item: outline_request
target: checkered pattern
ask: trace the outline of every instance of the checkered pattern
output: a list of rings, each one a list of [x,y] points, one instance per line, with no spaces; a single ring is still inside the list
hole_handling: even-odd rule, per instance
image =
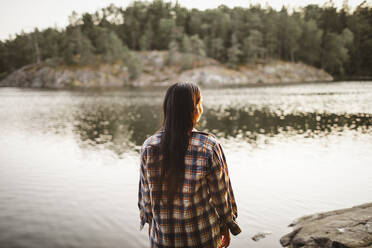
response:
[[[181,192],[176,193],[172,209],[166,208],[166,194],[161,195],[156,184],[157,179],[161,173],[159,162],[162,158],[159,147],[162,131],[156,133],[145,141],[141,149],[141,161],[138,203],[141,221],[140,230],[147,223],[152,226],[150,235],[151,247],[161,248],[166,247],[200,248],[205,247],[218,247],[221,238],[220,227],[228,227],[233,235],[238,235],[241,231],[235,220],[237,216],[237,209],[228,173],[228,169],[222,148],[213,135],[198,131],[194,129],[190,138],[188,149],[185,156],[185,177]],[[163,190],[166,190],[166,185],[163,185]]]

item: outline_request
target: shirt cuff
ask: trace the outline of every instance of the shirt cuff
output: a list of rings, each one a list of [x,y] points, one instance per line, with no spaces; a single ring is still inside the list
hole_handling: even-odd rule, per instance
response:
[[[235,236],[239,234],[240,232],[241,234],[241,229],[235,220],[231,220],[226,222],[220,223],[220,228],[228,228],[230,230],[231,234],[233,234]]]

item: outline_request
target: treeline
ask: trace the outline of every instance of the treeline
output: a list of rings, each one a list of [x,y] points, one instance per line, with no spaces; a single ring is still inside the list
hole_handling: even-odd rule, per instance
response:
[[[249,63],[263,63],[268,60],[277,59],[292,61],[300,61],[321,68],[338,77],[349,77],[372,76],[372,7],[363,2],[352,13],[346,3],[339,11],[331,2],[322,6],[310,5],[290,13],[284,7],[279,11],[258,6],[229,8],[223,5],[213,9],[202,10],[185,8],[177,4],[156,0],[152,2],[137,1],[125,8],[112,5],[95,12],[78,15],[74,12],[69,18],[69,24],[64,30],[50,28],[40,31],[36,28],[33,32],[17,34],[15,38],[0,42],[0,79],[23,65],[47,60],[68,65],[87,65],[105,62],[125,61],[133,79],[139,75],[141,68],[141,62],[131,50],[168,50],[170,54],[168,63],[172,63],[173,54],[180,52],[213,58],[234,68],[240,64]]]

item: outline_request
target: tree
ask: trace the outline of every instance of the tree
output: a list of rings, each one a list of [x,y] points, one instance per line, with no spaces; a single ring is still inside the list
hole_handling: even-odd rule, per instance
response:
[[[279,40],[278,38],[279,44],[279,55],[281,59],[295,61],[294,54],[299,48],[298,44],[298,40],[301,35],[301,30],[298,23],[298,19],[292,16],[292,17],[289,16],[287,10],[283,7],[279,14],[279,30],[278,34]]]
[[[93,17],[92,15],[88,13],[84,13],[82,17],[82,21],[81,30],[83,34],[90,38],[91,38],[90,35],[94,32],[94,28],[95,26],[93,21]]]
[[[128,50],[125,52],[124,59],[125,65],[127,66],[129,74],[129,78],[132,80],[136,79],[142,74],[143,66],[141,59],[135,54],[133,53]]]
[[[200,35],[202,34],[202,30],[201,27],[203,23],[202,20],[202,12],[197,9],[192,9],[190,13],[190,18],[188,22],[187,30],[190,35]]]
[[[215,38],[211,40],[210,52],[209,56],[221,61],[225,60],[224,59],[225,49],[223,42],[224,41],[220,38]]]
[[[306,21],[313,20],[317,23],[317,26],[320,26],[322,16],[323,12],[323,9],[317,5],[313,4],[310,4],[308,5],[302,9],[302,11],[304,16],[304,20]]]
[[[2,80],[7,74],[7,67],[5,63],[4,64],[5,60],[1,58],[4,58],[6,56],[6,52],[5,45],[0,39],[0,80]]]
[[[36,28],[35,28],[32,36],[32,40],[34,49],[35,58],[35,62],[38,64],[40,64],[41,60],[41,56],[40,52],[39,41],[40,37],[39,39],[40,34],[39,30]]]
[[[73,27],[76,26],[80,25],[82,24],[82,20],[81,19],[76,11],[72,11],[72,13],[68,18],[69,22],[69,26]]]
[[[135,1],[132,5],[128,6],[122,13],[122,17],[124,21],[118,28],[120,36],[122,39],[124,44],[127,44],[129,48],[135,50],[139,48],[139,41],[143,30],[142,29],[143,20],[146,13],[146,6],[145,4],[139,1]]]
[[[262,32],[263,36],[263,44],[266,51],[266,57],[272,58],[276,59],[280,57],[279,48],[280,45],[279,40],[279,15],[272,9],[270,9],[266,16],[267,17],[263,19],[264,25]]]
[[[191,53],[192,51],[192,47],[190,39],[187,35],[184,35],[182,41],[182,52],[185,53]]]
[[[228,50],[228,66],[231,68],[236,68],[239,62],[239,57],[242,53],[240,49],[240,45],[237,40],[235,33],[234,33],[231,38],[231,46]]]
[[[4,43],[4,57],[0,57],[0,59],[4,59],[3,65],[5,63],[8,73],[18,68],[28,64],[35,63],[34,50],[34,46],[32,37],[32,33],[27,34],[22,31],[21,34],[17,34],[14,40],[9,41]]]
[[[321,17],[319,21],[319,25],[320,27],[325,33],[330,32],[337,33],[341,33],[342,31],[342,23],[340,18],[340,14],[337,12],[337,8],[335,7],[331,4],[332,5],[327,6],[323,9]]]
[[[264,57],[264,53],[265,49],[263,46],[263,38],[261,32],[257,30],[251,30],[249,36],[244,39],[243,44],[244,42],[243,49],[243,53],[247,62],[257,60],[255,59],[260,58]]]
[[[172,37],[173,30],[175,29],[175,23],[173,19],[163,18],[159,20],[159,31],[157,35],[157,41],[158,47],[159,49],[163,49],[168,48],[169,42],[171,41]]]
[[[121,40],[118,37],[113,31],[108,30],[104,28],[99,28],[100,30],[100,34],[98,39],[97,40],[97,52],[102,55],[102,58],[104,62],[110,62],[108,63],[114,62],[124,57],[124,47]]]
[[[62,44],[64,34],[55,29],[51,28],[47,28],[47,29],[42,32],[41,31],[40,39],[42,40],[39,44],[41,52],[41,56],[42,60],[45,60],[49,58],[58,58],[63,52],[61,49],[61,42]]]
[[[348,18],[348,27],[354,35],[353,43],[351,47],[349,47],[350,59],[348,63],[346,64],[345,69],[349,75],[355,76],[358,75],[368,76],[372,76],[372,72],[371,68],[372,62],[372,8],[365,4],[362,4],[357,7],[353,13],[353,15]]]
[[[183,70],[187,70],[192,68],[193,66],[194,59],[192,54],[193,48],[189,37],[185,34],[183,37],[182,42],[182,50],[181,50],[184,54],[183,53],[182,68]]]
[[[288,34],[288,44],[287,42],[289,52],[290,54],[290,59],[293,63],[295,60],[295,53],[298,51],[299,47],[299,42],[298,42],[301,35],[302,31],[299,25],[299,19],[293,17],[289,19],[288,24],[288,30],[287,28]]]
[[[197,55],[198,58],[206,56],[205,55],[205,47],[204,42],[200,39],[198,35],[192,35],[190,39],[191,46],[191,50],[193,54]]]
[[[340,35],[330,32],[326,33],[323,38],[323,46],[321,65],[322,63],[322,68],[335,74],[343,76],[344,74],[344,69],[343,65],[349,58],[347,46],[353,41],[353,36],[350,30],[345,29]]]
[[[67,64],[86,65],[92,63],[92,59],[94,50],[93,46],[89,39],[81,33],[80,27],[69,27],[66,31],[66,36],[64,40],[63,51],[64,49],[64,62]]]
[[[252,5],[248,8],[236,7],[231,9],[224,4],[214,9],[200,10],[181,7],[179,3],[175,4],[161,0],[154,0],[150,2],[135,1],[126,8],[111,5],[91,13],[78,14],[73,11],[69,18],[69,26],[65,29],[50,28],[27,33],[23,32],[1,42],[0,51],[0,74],[4,75],[27,64],[44,61],[60,61],[65,63],[78,65],[91,64],[99,60],[91,58],[102,58],[103,62],[110,63],[123,58],[128,64],[136,65],[140,59],[130,55],[129,50],[168,50],[171,64],[174,53],[182,52],[182,69],[189,69],[196,65],[195,61],[203,56],[212,57],[235,69],[240,62],[252,61],[256,59],[278,59],[305,62],[324,69],[336,76],[346,75],[351,76],[372,76],[372,9],[365,1],[351,12],[345,0],[342,10],[335,8],[331,1],[322,6],[311,4],[299,10],[288,12],[286,8],[277,11],[269,7],[263,8],[257,5]],[[130,66],[132,78],[141,73],[141,66]]]
[[[168,56],[167,63],[169,65],[173,65],[177,63],[178,61],[179,51],[179,47],[178,43],[174,40],[172,40],[169,44],[168,52]]]
[[[140,50],[144,51],[152,48],[152,42],[154,34],[149,24],[146,28],[144,33],[141,37],[139,42]]]
[[[320,29],[318,27],[315,20],[311,19],[303,22],[301,24],[302,33],[298,43],[299,43],[300,47],[297,53],[299,60],[303,61],[312,65],[320,66],[320,58],[321,46],[323,31]]]
[[[216,11],[216,18],[213,20],[214,24],[213,26],[215,30],[214,31],[214,37],[216,37],[221,38],[224,42],[229,42],[230,40],[231,23],[231,19],[230,15],[224,12],[224,8],[218,7]]]

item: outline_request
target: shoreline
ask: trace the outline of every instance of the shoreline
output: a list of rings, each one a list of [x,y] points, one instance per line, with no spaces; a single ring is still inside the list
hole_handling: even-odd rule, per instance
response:
[[[353,77],[337,78],[338,77],[334,78],[334,81],[372,81],[372,77],[366,76],[365,77],[363,76],[361,77]]]
[[[176,82],[193,82],[203,87],[256,87],[276,85],[284,85],[304,83],[330,82],[335,80],[332,76],[323,70],[300,62],[293,62],[277,60],[269,61],[263,64],[245,64],[233,69],[210,58],[195,58],[193,65],[189,68],[185,69],[180,62],[177,64],[169,64],[168,60],[169,54],[164,51],[153,51],[149,52],[139,52],[137,55],[143,63],[141,73],[135,78],[131,78],[128,67],[120,61],[112,64],[101,64],[94,66],[80,66],[70,67],[63,65],[53,65],[52,63],[44,62],[40,64],[29,64],[15,71],[0,81],[0,86],[12,86],[28,88],[51,88],[55,89],[98,88],[148,87],[155,87],[168,86]],[[189,54],[178,54],[180,59]]]
[[[166,88],[173,83],[177,81],[173,82],[170,82],[169,85],[131,85],[119,87],[100,87],[78,88],[79,87],[73,88],[37,88],[33,87],[11,86],[4,86],[0,85],[0,89],[8,88],[19,89],[41,90],[44,91],[66,91],[87,92],[92,91],[90,92],[105,91],[109,92],[112,91],[125,90],[150,89],[148,90],[155,89],[162,89]],[[297,86],[301,85],[322,84],[335,84],[349,82],[359,82],[372,83],[372,79],[370,80],[350,80],[348,81],[344,80],[322,81],[298,82],[290,82],[270,83],[250,84],[252,83],[231,85],[232,84],[222,85],[208,85],[204,86],[202,85],[199,87],[206,89],[213,89],[236,88],[257,88],[274,87]]]

